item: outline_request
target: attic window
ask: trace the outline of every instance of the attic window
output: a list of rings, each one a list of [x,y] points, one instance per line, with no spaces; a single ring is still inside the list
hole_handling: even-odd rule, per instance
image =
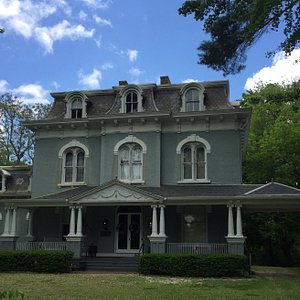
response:
[[[123,113],[133,113],[142,112],[143,110],[143,100],[142,91],[140,87],[136,85],[131,84],[124,87],[120,92],[121,101],[121,105],[120,112]]]
[[[66,103],[66,111],[65,118],[78,119],[87,117],[86,107],[87,105],[87,97],[81,92],[74,92],[67,94],[67,95],[65,99]]]
[[[204,87],[199,83],[194,82],[196,83],[191,83],[184,86],[181,91],[181,97],[182,101],[181,112],[192,112],[201,111],[205,109],[204,100]]]
[[[139,111],[138,110],[138,98],[136,93],[132,91],[126,95],[125,105],[126,113],[135,112]]]

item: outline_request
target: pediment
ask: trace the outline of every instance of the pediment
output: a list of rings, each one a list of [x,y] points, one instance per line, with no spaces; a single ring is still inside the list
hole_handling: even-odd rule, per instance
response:
[[[96,203],[103,204],[117,204],[124,203],[122,204],[139,203],[153,203],[153,201],[157,201],[157,198],[144,191],[140,190],[136,187],[132,188],[128,185],[128,187],[123,184],[116,183],[105,187],[100,187],[97,189],[92,191],[87,195],[85,195],[81,198],[76,200],[76,203],[85,204],[98,204]]]

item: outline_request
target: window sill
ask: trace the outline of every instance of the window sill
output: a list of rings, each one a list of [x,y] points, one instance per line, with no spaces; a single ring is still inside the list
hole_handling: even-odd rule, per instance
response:
[[[66,183],[60,183],[56,185],[59,187],[70,187],[79,186],[88,185],[84,182],[70,182]]]
[[[183,180],[177,181],[178,184],[193,183],[191,184],[196,183],[211,183],[211,180],[204,179],[201,179],[197,180]]]
[[[123,180],[119,179],[121,182],[129,184],[143,184],[146,182],[143,180]]]

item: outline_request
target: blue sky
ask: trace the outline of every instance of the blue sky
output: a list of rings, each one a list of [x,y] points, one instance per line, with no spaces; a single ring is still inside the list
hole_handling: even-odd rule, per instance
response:
[[[186,17],[178,15],[178,9],[184,1],[175,0],[153,1],[127,0],[50,0],[46,1],[36,0],[0,0],[0,27],[5,27],[5,33],[0,35],[0,94],[9,92],[20,97],[27,103],[46,102],[52,100],[49,92],[91,89],[107,89],[118,84],[119,80],[126,80],[130,83],[157,83],[160,75],[168,75],[172,83],[178,83],[190,81],[210,81],[226,79],[230,81],[230,100],[240,99],[245,89],[253,88],[256,82],[288,82],[300,77],[300,67],[294,64],[295,59],[300,56],[300,50],[294,51],[292,57],[286,58],[281,52],[273,58],[266,59],[265,52],[276,49],[282,37],[280,33],[265,35],[262,40],[249,51],[246,70],[237,75],[224,78],[221,72],[217,72],[197,64],[197,47],[203,39],[207,39],[203,32],[201,23],[194,20],[192,16]]]

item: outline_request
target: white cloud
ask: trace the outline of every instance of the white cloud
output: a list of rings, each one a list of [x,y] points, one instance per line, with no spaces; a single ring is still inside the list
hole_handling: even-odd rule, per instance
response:
[[[143,72],[137,68],[131,68],[128,72],[131,76],[135,77],[139,77]]]
[[[80,25],[75,25],[71,26],[69,22],[64,19],[62,22],[52,27],[39,27],[35,29],[35,35],[37,40],[44,46],[46,53],[53,53],[53,44],[55,41],[67,38],[74,40],[81,38],[88,38],[92,37],[94,33],[94,29],[87,31],[84,26]]]
[[[93,72],[89,74],[84,74],[81,70],[79,73],[79,83],[89,88],[95,89],[100,87],[100,81],[102,78],[102,74],[100,70],[94,69],[93,68]]]
[[[8,82],[5,80],[0,80],[0,93],[6,93],[7,91]]]
[[[83,20],[84,21],[85,21],[88,15],[83,11],[81,10],[78,15],[79,19]]]
[[[133,62],[137,60],[138,55],[138,51],[136,50],[132,50],[128,49],[127,51],[127,55],[128,57],[130,62]]]
[[[56,25],[49,27],[42,24],[48,17],[54,14],[60,9],[69,17],[71,14],[71,9],[65,0],[58,0],[38,1],[28,0],[24,1],[18,0],[0,0],[0,21],[7,32],[12,31],[22,36],[27,39],[32,38],[39,42],[45,49],[47,54],[53,52],[53,43],[57,40],[65,38],[69,38],[73,40],[84,37],[85,38],[89,38],[93,36],[94,30],[86,30],[83,25],[71,25],[68,21],[64,20]]]
[[[103,70],[113,69],[114,67],[112,63],[104,63],[101,67],[102,71]]]
[[[83,2],[88,6],[95,9],[106,9],[108,8],[111,1],[109,0],[80,0]]]
[[[300,79],[300,61],[299,63],[300,55],[300,49],[295,49],[290,56],[286,57],[284,52],[280,52],[275,55],[273,59],[272,66],[270,67],[265,67],[252,76],[253,77],[248,78],[243,89],[248,90],[255,89],[256,86],[260,84],[276,83],[283,84],[281,83],[287,84]]]
[[[53,81],[52,83],[53,87],[57,90],[61,85],[56,81]]]
[[[34,104],[41,103],[46,104],[50,102],[47,98],[48,94],[49,96],[49,91],[44,89],[41,85],[37,84],[25,84],[11,90],[12,94],[17,96],[18,97],[26,104]]]
[[[111,21],[100,17],[97,15],[93,15],[93,17],[96,23],[100,25],[106,26],[110,26],[111,28],[113,27]]]
[[[195,82],[199,82],[199,80],[188,78],[184,80],[183,79],[182,83],[188,83]]]

